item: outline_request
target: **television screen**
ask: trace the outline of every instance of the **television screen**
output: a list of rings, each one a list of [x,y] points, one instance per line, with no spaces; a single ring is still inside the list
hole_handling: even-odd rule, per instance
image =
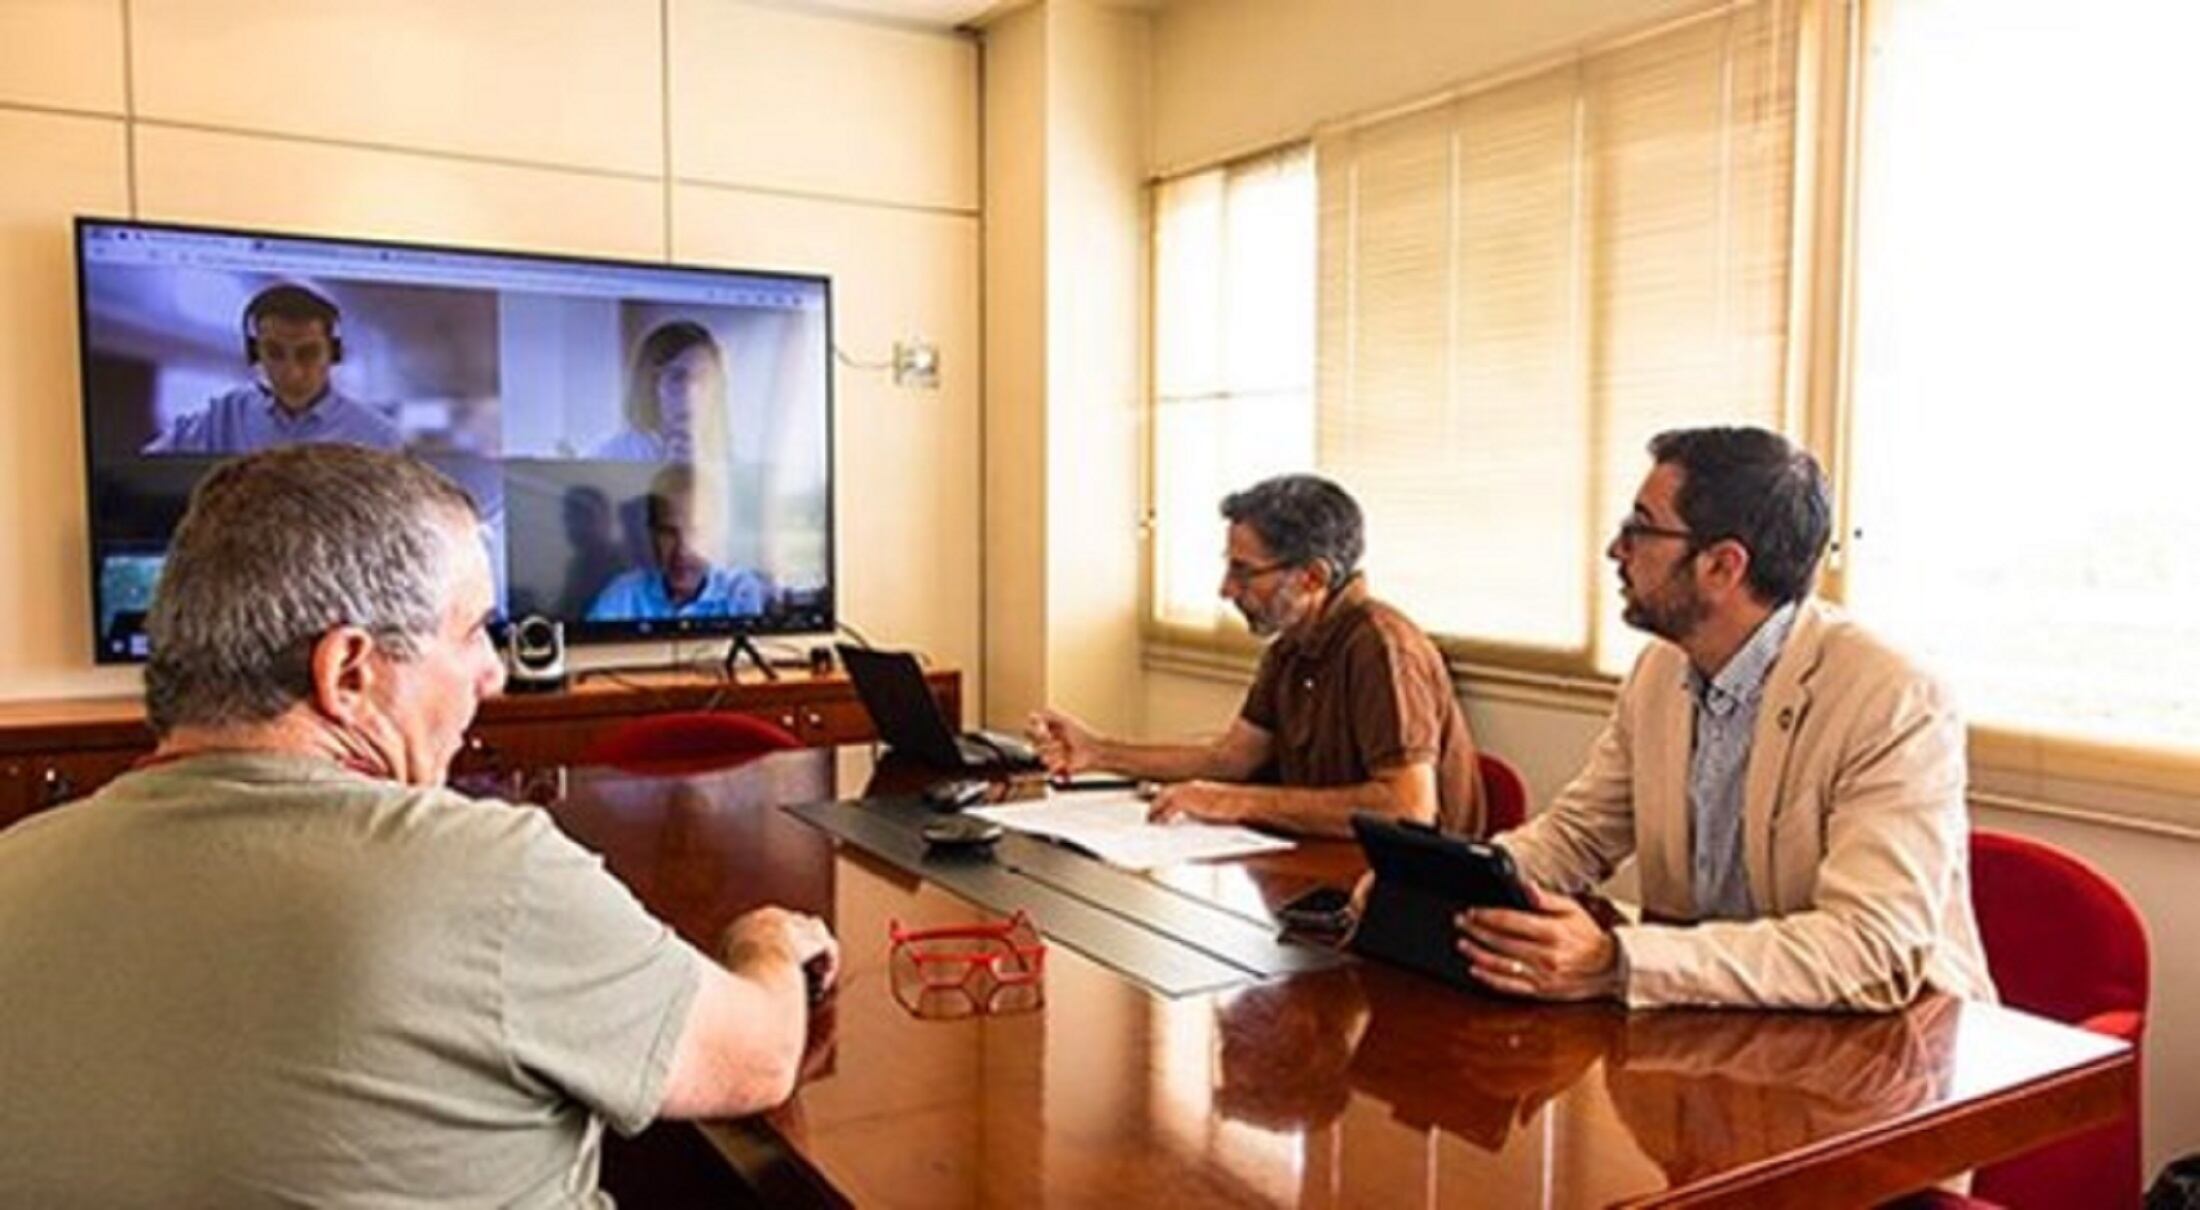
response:
[[[834,625],[831,473],[830,282],[824,277],[603,261],[79,218],[76,241],[96,652],[101,663],[142,660],[148,652],[143,625],[168,539],[198,478],[222,457],[282,443],[344,441],[412,451],[466,486],[480,506],[504,615],[560,618],[569,641],[830,630]]]

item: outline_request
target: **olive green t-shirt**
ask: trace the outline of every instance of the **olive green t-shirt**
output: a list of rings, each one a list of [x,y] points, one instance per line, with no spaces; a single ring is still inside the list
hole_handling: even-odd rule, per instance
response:
[[[131,772],[92,797],[0,831],[0,1200],[28,1206],[595,1206],[602,1122],[633,1133],[654,1117],[704,958],[658,921],[541,810],[374,780],[310,758],[218,753]]]

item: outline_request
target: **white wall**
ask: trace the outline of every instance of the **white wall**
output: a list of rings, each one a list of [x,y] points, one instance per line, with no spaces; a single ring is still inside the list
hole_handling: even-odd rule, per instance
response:
[[[1025,6],[984,30],[985,396],[984,510],[986,661],[982,717],[995,726],[1013,725],[1018,713],[1046,697],[1046,562],[1047,322],[1047,14],[1045,6]]]
[[[1303,136],[1315,125],[1381,109],[1703,7],[1698,0],[1295,0],[1194,0],[1162,9],[1155,26],[1154,165],[1159,173]],[[2181,892],[2200,855],[2200,802],[2105,785],[2057,784],[2019,771],[1974,767],[1974,787],[2037,803],[2037,809],[1975,808],[1975,825],[2032,835],[2066,847],[2097,864],[2133,896],[2149,923],[2156,965],[2146,1062],[2147,1173],[2200,1145],[2200,1051],[2200,1022],[2179,1011],[2200,997],[2200,972],[2181,959],[2200,950],[2200,912]],[[1477,741],[1523,768],[1538,807],[1579,767],[1601,723],[1601,704],[1549,693],[1470,685],[1463,696]],[[1213,733],[1236,711],[1244,681],[1158,670],[1147,676],[1143,703],[1151,732],[1164,735]],[[2129,823],[2063,818],[2052,812],[2106,807],[2186,821],[2182,836]]]
[[[1036,705],[1056,704],[1113,730],[1137,724],[1142,682],[1131,654],[1137,647],[1145,280],[1144,170],[1148,160],[1149,16],[1093,0],[1046,0],[1014,10],[984,29],[986,65],[987,625],[987,720],[1013,728]]]
[[[639,259],[827,272],[835,277],[836,340],[856,360],[881,360],[897,337],[922,336],[940,347],[940,390],[901,391],[880,372],[836,367],[836,480],[843,614],[878,640],[917,647],[978,674],[979,223],[977,49],[972,40],[731,0],[392,0],[296,0],[276,6],[225,0],[0,0],[0,366],[0,698],[135,692],[135,670],[92,667],[69,217],[90,214]],[[592,652],[594,659],[662,659],[655,647]]]
[[[1140,475],[1145,387],[1146,232],[1144,174],[1147,157],[1150,19],[1145,13],[1076,0],[1049,0],[1048,392],[1047,407],[1049,633],[1048,685],[1050,701],[1115,729],[1138,724],[1142,682],[1135,663],[1122,657],[1138,643]]]

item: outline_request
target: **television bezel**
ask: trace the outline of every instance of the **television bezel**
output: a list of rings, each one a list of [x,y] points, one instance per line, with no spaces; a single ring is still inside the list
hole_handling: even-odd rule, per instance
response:
[[[496,258],[515,262],[687,274],[716,279],[739,277],[815,285],[822,291],[824,335],[821,357],[824,379],[825,579],[815,624],[775,624],[771,617],[711,617],[590,621],[584,618],[560,618],[568,646],[835,633],[839,628],[837,420],[833,279],[829,273],[578,255],[476,245],[449,244],[109,217],[79,214],[73,218],[71,254],[75,272],[78,360],[79,447],[84,470],[85,554],[89,567],[87,625],[96,665],[143,665],[148,655],[112,652],[100,628],[101,526],[93,452],[92,345],[85,258],[88,230],[93,227],[336,245]],[[500,613],[496,630],[500,647],[503,630],[518,619]]]

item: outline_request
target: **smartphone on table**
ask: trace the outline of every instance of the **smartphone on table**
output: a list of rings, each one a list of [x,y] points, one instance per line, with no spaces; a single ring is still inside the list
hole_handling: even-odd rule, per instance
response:
[[[1352,918],[1351,895],[1347,890],[1329,886],[1317,886],[1296,896],[1277,909],[1276,915],[1285,931],[1332,937],[1340,936],[1349,929]]]

